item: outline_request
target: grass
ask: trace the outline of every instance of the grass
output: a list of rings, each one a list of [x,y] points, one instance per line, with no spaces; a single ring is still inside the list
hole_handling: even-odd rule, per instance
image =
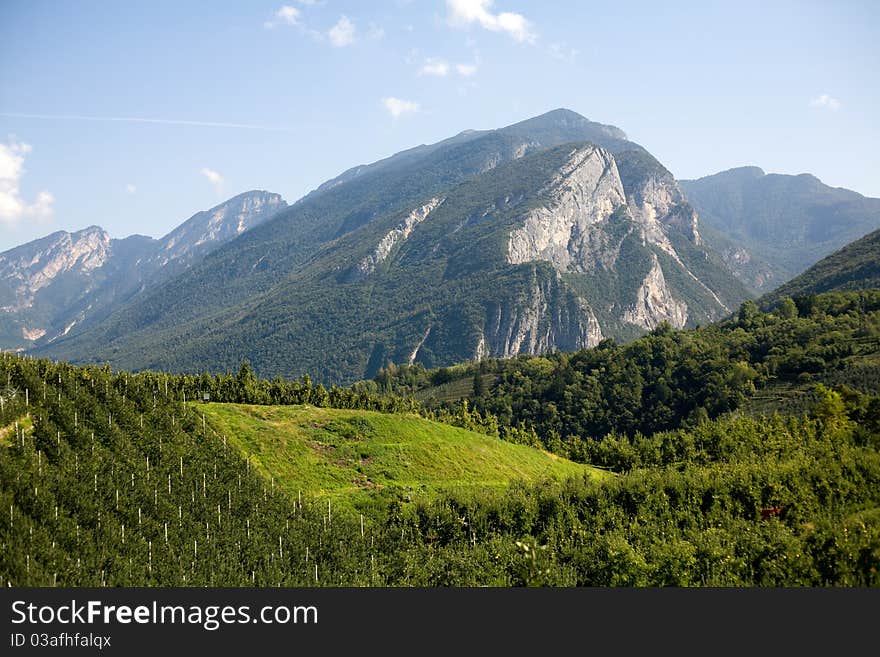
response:
[[[0,445],[5,446],[11,446],[16,433],[16,422],[18,427],[26,433],[30,432],[33,426],[32,421],[29,415],[25,415],[4,427],[0,427]]]
[[[386,492],[395,492],[410,500],[449,491],[501,490],[514,481],[536,481],[550,478],[563,479],[576,476],[609,477],[608,473],[530,447],[508,443],[501,440],[411,415],[389,414],[368,411],[328,409],[309,406],[258,406],[213,403],[198,406],[213,429],[249,457],[251,464],[295,498],[301,492],[310,496],[329,497],[342,506],[364,510],[387,499]]]

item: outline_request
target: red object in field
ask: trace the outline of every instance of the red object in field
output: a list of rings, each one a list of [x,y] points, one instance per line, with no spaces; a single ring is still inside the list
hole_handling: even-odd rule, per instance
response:
[[[780,514],[784,507],[780,505],[768,508],[761,509],[761,519],[767,519],[773,516],[776,516]]]

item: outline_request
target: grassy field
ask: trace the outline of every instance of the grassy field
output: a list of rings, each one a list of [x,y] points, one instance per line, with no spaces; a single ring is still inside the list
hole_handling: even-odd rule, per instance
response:
[[[504,442],[484,435],[409,415],[393,415],[367,411],[330,409],[307,406],[257,406],[211,403],[197,407],[214,430],[249,457],[251,464],[294,497],[300,493],[329,498],[344,506],[363,509],[381,501],[384,492],[394,490],[411,499],[452,490],[501,489],[517,479],[532,482],[549,478],[563,479],[574,476],[609,477],[608,473],[528,447]]]

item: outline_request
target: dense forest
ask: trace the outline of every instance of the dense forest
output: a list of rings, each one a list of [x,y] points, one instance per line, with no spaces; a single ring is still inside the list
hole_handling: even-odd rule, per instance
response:
[[[584,441],[592,442],[614,432],[630,436],[699,425],[704,421],[747,406],[752,398],[795,386],[809,397],[816,382],[874,394],[880,389],[880,290],[788,298],[766,313],[753,302],[745,302],[729,321],[690,331],[674,331],[662,324],[649,335],[623,346],[607,339],[595,348],[573,353],[554,353],[539,357],[522,356],[505,360],[492,360],[429,371],[419,366],[386,366],[375,379],[373,389],[400,395],[413,394],[428,408],[440,413],[461,414],[462,402],[498,426],[533,428],[547,449],[564,453],[567,446],[578,451]],[[770,410],[791,410],[788,402]]]
[[[112,372],[108,367],[79,367],[7,354],[0,356],[0,571],[4,585],[238,585],[425,586],[468,585],[718,585],[723,586],[880,585],[880,400],[877,376],[880,344],[880,291],[787,299],[768,313],[749,302],[727,323],[691,331],[658,330],[624,347],[610,342],[584,352],[469,364],[431,372],[411,367],[386,367],[377,378],[348,388],[326,387],[308,380],[261,380],[245,363],[236,374],[179,376],[156,372]],[[206,393],[212,401],[345,408],[428,416],[517,442],[531,443],[617,473],[603,480],[578,476],[566,481],[522,482],[506,489],[397,499],[362,516],[333,506],[315,490],[292,495],[217,432],[198,410]],[[793,406],[787,393],[767,413],[752,404],[763,393],[803,391]]]

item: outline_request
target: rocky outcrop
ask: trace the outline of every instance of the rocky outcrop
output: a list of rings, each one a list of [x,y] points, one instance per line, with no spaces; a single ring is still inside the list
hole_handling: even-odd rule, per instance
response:
[[[3,312],[15,313],[31,307],[38,292],[63,275],[72,273],[87,274],[103,266],[111,254],[111,237],[99,227],[93,226],[75,233],[60,231],[47,237],[0,254],[0,279],[14,291],[14,300],[0,308]],[[38,333],[41,329],[26,329],[30,335]]]
[[[377,265],[385,260],[389,255],[394,247],[407,239],[417,225],[426,219],[431,212],[444,202],[442,198],[432,198],[426,203],[414,209],[407,214],[400,223],[383,236],[372,253],[365,257],[356,267],[352,279],[357,280],[367,276],[375,270]]]
[[[597,251],[591,242],[591,227],[605,220],[626,202],[623,188],[613,156],[603,149],[591,144],[572,151],[566,163],[543,191],[548,201],[527,214],[521,226],[511,232],[508,244],[508,263],[518,264],[540,260],[548,261],[559,271],[591,271]]]
[[[478,359],[489,356],[496,357],[510,357],[520,354],[540,354],[555,349],[571,351],[594,346],[604,338],[599,323],[586,301],[565,291],[558,279],[549,279],[541,276],[533,269],[531,283],[523,297],[499,303],[491,310],[474,352],[474,357]]]
[[[186,261],[231,239],[260,224],[288,205],[280,195],[264,191],[251,191],[237,196],[209,210],[197,213],[170,233],[159,240],[151,262],[156,266],[162,266],[173,261]]]
[[[653,255],[651,268],[637,291],[635,302],[625,310],[622,316],[623,321],[646,329],[651,330],[664,321],[668,322],[673,328],[681,328],[685,326],[688,317],[687,306],[684,302],[676,299],[670,290],[667,284],[657,256]]]
[[[636,149],[615,154],[626,195],[629,208],[635,221],[640,224],[645,233],[647,240],[671,254],[674,254],[666,234],[670,231],[675,231],[683,235],[696,245],[701,245],[701,238],[698,227],[698,215],[672,174],[648,153]]]

